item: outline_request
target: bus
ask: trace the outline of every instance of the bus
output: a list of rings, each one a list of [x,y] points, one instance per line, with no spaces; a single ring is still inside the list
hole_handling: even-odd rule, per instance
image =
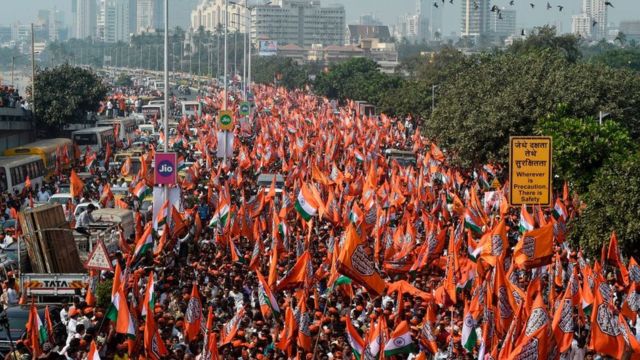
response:
[[[203,114],[202,113],[201,103],[197,101],[183,101],[182,104],[182,115],[189,117],[194,116],[199,117]]]
[[[77,145],[82,152],[86,151],[88,147],[92,151],[98,152],[105,147],[108,142],[113,146],[115,142],[114,127],[95,127],[74,131],[72,134],[72,142]]]
[[[54,138],[52,139],[45,139],[30,143],[17,147],[6,149],[3,154],[5,156],[28,155],[37,155],[43,160],[46,171],[46,176],[50,177],[54,175],[56,171],[58,153],[62,154],[62,152],[66,150],[68,159],[73,159],[73,150],[72,141],[67,138]]]
[[[116,119],[102,119],[96,122],[96,126],[110,126],[114,128],[114,132],[117,127],[118,135],[118,140],[122,141],[122,143],[127,143],[131,140],[134,140],[136,132],[138,128],[136,120],[132,118],[118,118]]]
[[[17,155],[13,156],[0,157],[0,192],[6,193],[20,192],[24,189],[26,178],[29,177],[33,189],[38,185],[42,185],[43,180],[46,170],[44,162],[40,156],[36,155]]]
[[[163,107],[165,106],[158,104],[154,105],[146,105],[142,107],[142,114],[144,115],[146,122],[150,122],[154,120],[158,122],[162,121],[163,115]]]

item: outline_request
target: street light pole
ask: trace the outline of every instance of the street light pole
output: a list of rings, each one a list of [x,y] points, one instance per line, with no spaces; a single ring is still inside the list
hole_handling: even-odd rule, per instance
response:
[[[168,143],[169,139],[168,128],[169,94],[168,67],[168,40],[169,26],[168,15],[169,5],[168,7],[169,0],[164,0],[164,15],[165,19],[164,23],[165,27],[164,36],[164,114],[163,121],[164,141],[163,148],[164,152],[168,152]],[[168,185],[164,185],[164,200],[168,202],[169,196],[169,189]]]
[[[31,45],[32,67],[32,85],[31,89],[32,101],[32,110],[33,118],[37,117],[36,116],[35,92],[35,40],[34,25],[35,24],[31,23]]]
[[[223,110],[227,110],[227,56],[227,44],[228,22],[228,0],[225,0],[225,5],[224,28],[224,56],[223,67],[224,65],[223,74],[224,89],[223,94],[224,97],[223,102]],[[225,145],[225,162],[226,160],[226,143]]]

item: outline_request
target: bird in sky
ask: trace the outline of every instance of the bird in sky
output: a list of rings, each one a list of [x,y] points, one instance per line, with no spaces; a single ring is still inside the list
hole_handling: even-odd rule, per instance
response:
[[[453,0],[449,0],[449,3],[452,4],[454,3]]]
[[[593,21],[592,23],[592,27],[594,27],[599,23],[597,21]]]
[[[550,10],[552,7],[550,3],[548,1],[546,5],[547,10]]]
[[[535,6],[535,4],[534,3],[530,3],[531,8],[533,9]]]
[[[437,2],[434,2],[433,5],[434,7],[438,8],[439,7]]]
[[[493,5],[490,10],[491,12],[495,12],[500,10],[499,9],[497,5]]]
[[[561,13],[562,11],[564,7],[565,6],[559,5],[557,5],[558,8]]]
[[[479,7],[478,3],[475,1],[473,2],[474,10],[477,10]]]
[[[514,4],[514,0],[510,0],[509,3],[509,5],[513,6]]]
[[[498,19],[502,20],[503,19],[502,14],[501,12],[498,12]]]
[[[614,8],[613,4],[611,2],[607,1],[605,1],[605,6],[609,6],[613,8]]]

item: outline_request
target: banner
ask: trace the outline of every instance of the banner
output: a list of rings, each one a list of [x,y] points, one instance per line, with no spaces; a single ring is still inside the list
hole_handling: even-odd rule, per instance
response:
[[[273,56],[277,55],[277,41],[271,40],[260,40],[259,43],[259,56]]]

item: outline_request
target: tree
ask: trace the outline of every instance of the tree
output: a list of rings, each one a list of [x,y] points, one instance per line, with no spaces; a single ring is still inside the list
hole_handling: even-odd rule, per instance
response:
[[[522,40],[516,40],[509,49],[508,51],[518,54],[524,54],[532,51],[549,50],[556,52],[564,57],[571,62],[575,62],[581,57],[580,46],[580,39],[576,36],[572,34],[557,35],[556,27],[546,25],[545,26],[537,28],[528,36]]]
[[[278,84],[289,89],[304,88],[305,85],[309,83],[309,67],[296,64],[294,59],[275,56],[270,57],[256,57],[252,62],[252,81],[262,84],[273,84],[276,79],[276,74],[280,74],[280,78]]]
[[[35,101],[36,117],[40,124],[49,128],[54,133],[61,130],[66,123],[80,123],[85,120],[87,112],[96,111],[107,94],[107,88],[96,74],[88,70],[66,64],[56,67],[37,71],[35,84],[36,88]]]
[[[539,119],[556,112],[558,104],[565,104],[567,116],[582,118],[594,116],[600,111],[607,112],[629,131],[632,138],[636,139],[640,134],[640,111],[635,104],[640,103],[640,76],[625,69],[613,69],[593,64],[571,63],[555,51],[545,50],[517,54],[510,52],[494,54],[483,54],[471,57],[439,87],[435,111],[425,127],[426,135],[437,140],[442,146],[448,149],[454,161],[463,165],[472,165],[493,161],[504,162],[508,155],[508,140],[510,135],[530,135]]]
[[[589,192],[583,197],[586,203],[586,208],[582,210],[581,216],[571,224],[570,240],[580,245],[587,254],[597,256],[601,248],[607,241],[612,231],[615,231],[618,237],[621,253],[637,258],[640,254],[640,156],[636,154],[624,160],[612,162],[603,168],[594,179],[593,183],[589,187]]]
[[[562,179],[567,179],[571,184],[572,189],[585,194],[589,185],[602,166],[614,161],[619,161],[631,155],[635,151],[636,147],[627,130],[617,122],[609,120],[600,125],[597,119],[591,118],[581,118],[567,117],[560,115],[547,116],[538,122],[535,132],[540,135],[553,136],[553,174]],[[562,184],[555,184],[559,187]]]
[[[357,100],[363,100],[378,105],[385,96],[401,85],[402,81],[399,77],[392,75],[384,74],[379,71],[379,66],[372,60],[365,58],[354,58],[344,62],[334,65],[328,71],[317,76],[314,84],[314,88],[317,93],[330,98],[342,100],[348,99]]]
[[[602,64],[614,68],[626,68],[637,71],[640,71],[640,48],[634,48],[630,47],[628,48],[617,48],[602,52],[589,59],[590,62],[596,64]]]

